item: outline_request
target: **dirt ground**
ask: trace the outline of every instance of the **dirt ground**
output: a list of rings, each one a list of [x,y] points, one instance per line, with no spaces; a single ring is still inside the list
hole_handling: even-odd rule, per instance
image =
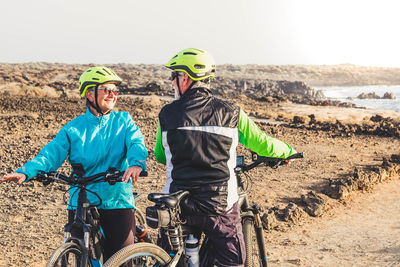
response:
[[[355,194],[346,206],[342,205],[337,207],[331,214],[327,214],[320,218],[308,221],[290,231],[281,233],[275,232],[268,237],[268,249],[271,266],[289,265],[294,266],[298,265],[303,266],[400,266],[400,242],[399,238],[400,230],[399,222],[400,218],[400,180],[395,180],[387,183],[377,185],[373,192]]]
[[[400,229],[396,224],[400,218],[399,204],[400,182],[396,176],[364,193],[352,192],[346,199],[338,201],[323,195],[323,189],[330,179],[337,179],[351,175],[356,167],[361,168],[381,165],[383,158],[399,152],[399,138],[365,135],[340,136],[330,132],[291,128],[282,125],[270,125],[265,122],[258,125],[270,135],[289,143],[298,151],[304,152],[306,157],[291,164],[277,169],[270,169],[266,167],[257,168],[250,173],[252,180],[251,200],[266,210],[273,208],[283,209],[290,203],[295,203],[303,210],[301,195],[312,190],[327,199],[328,210],[319,217],[311,217],[304,212],[300,214],[296,220],[278,220],[274,229],[266,232],[269,261],[271,266],[395,266],[399,264],[400,256],[400,244],[397,237]],[[63,201],[65,187],[60,185],[50,185],[46,187],[40,184],[30,182],[19,186],[13,183],[0,183],[0,266],[44,266],[52,251],[63,241],[63,226],[66,221],[66,206]],[[35,156],[45,144],[52,140],[60,128],[69,121],[84,112],[84,105],[79,99],[0,97],[0,176],[10,173]],[[158,112],[165,101],[157,98],[130,98],[120,98],[118,105],[119,110],[129,111],[144,135],[149,153],[148,166],[149,176],[138,181],[135,190],[143,195],[161,190],[165,180],[164,166],[156,162],[153,153]],[[251,155],[242,145],[238,150],[238,154]],[[148,203],[141,199],[138,203],[139,208],[144,208]],[[269,109],[261,101],[256,108]],[[67,171],[68,167],[66,163],[60,170]],[[363,117],[362,110],[358,110],[359,116]],[[340,110],[341,115],[347,110]],[[354,110],[348,109],[350,115]]]

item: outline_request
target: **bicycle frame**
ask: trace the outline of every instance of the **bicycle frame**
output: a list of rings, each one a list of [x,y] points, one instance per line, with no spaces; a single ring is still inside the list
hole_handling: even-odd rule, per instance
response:
[[[74,215],[74,219],[72,223],[67,223],[64,227],[64,243],[73,242],[78,244],[82,250],[83,254],[81,260],[81,266],[87,266],[87,263],[90,259],[89,255],[90,249],[90,242],[92,238],[92,232],[94,228],[93,222],[87,223],[86,224],[87,218],[92,215],[88,215],[90,204],[87,199],[87,194],[86,189],[85,191],[86,186],[82,186],[78,194],[77,207]],[[83,234],[83,238],[70,233],[74,230],[73,229],[81,230]],[[101,259],[101,255],[95,255]],[[92,239],[93,245],[96,242]],[[90,219],[95,220],[94,217]]]
[[[52,182],[57,182],[65,184],[73,185],[79,188],[77,203],[73,221],[64,225],[64,244],[73,244],[80,252],[80,260],[76,259],[82,267],[87,266],[92,259],[95,261],[102,261],[102,249],[101,244],[102,234],[100,233],[99,216],[96,206],[101,205],[102,201],[100,197],[94,192],[90,191],[98,197],[100,203],[97,205],[90,204],[87,198],[87,191],[86,186],[90,183],[104,181],[114,184],[122,177],[123,173],[118,171],[114,168],[110,168],[105,172],[86,177],[84,175],[83,167],[79,163],[72,168],[76,171],[69,176],[55,172],[51,172],[47,173],[43,172],[39,173],[35,179],[46,185]],[[61,255],[56,249],[49,261],[49,264],[53,264],[60,261],[57,257]],[[64,257],[60,258],[62,265],[69,257]],[[96,243],[98,240],[100,244]],[[143,173],[145,176],[147,173]]]

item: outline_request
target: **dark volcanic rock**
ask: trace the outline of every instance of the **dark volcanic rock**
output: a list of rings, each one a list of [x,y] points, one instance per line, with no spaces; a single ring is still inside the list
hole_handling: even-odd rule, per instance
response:
[[[356,99],[388,99],[395,100],[396,98],[396,96],[392,93],[386,92],[383,96],[383,97],[378,96],[375,92],[372,92],[368,93],[362,93],[357,96]],[[349,99],[354,99],[350,97]]]
[[[395,100],[396,98],[393,93],[386,92],[382,98],[383,99],[388,99]]]

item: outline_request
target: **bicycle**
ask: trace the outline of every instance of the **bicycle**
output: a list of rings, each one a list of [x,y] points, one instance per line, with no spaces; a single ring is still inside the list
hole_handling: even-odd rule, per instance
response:
[[[99,221],[100,215],[96,207],[102,204],[101,198],[94,192],[85,188],[89,183],[95,183],[105,181],[112,185],[121,181],[123,173],[114,168],[110,168],[105,172],[85,177],[85,173],[81,164],[71,164],[74,171],[70,176],[56,172],[41,172],[33,179],[47,185],[53,182],[79,187],[78,200],[73,222],[65,224],[64,229],[64,243],[55,250],[48,261],[46,267],[60,266],[64,267],[69,266],[78,266],[82,267],[89,266],[100,266],[103,261],[103,248],[104,238]],[[136,209],[135,218],[139,225],[145,223],[145,218],[140,210]],[[87,191],[97,196],[99,203],[91,204],[87,199]],[[140,176],[147,176],[147,172],[142,171]],[[84,236],[77,235],[76,232],[81,232]],[[138,195],[134,193],[134,198]]]
[[[245,164],[245,160],[244,156],[237,156],[237,165],[235,169],[235,173],[237,178],[239,199],[239,206],[241,211],[242,225],[246,251],[245,267],[258,266],[267,266],[267,256],[264,235],[261,218],[262,208],[256,205],[251,205],[247,194],[250,178],[247,172],[254,168],[263,164],[272,168],[276,168],[281,165],[287,160],[294,159],[303,158],[305,154],[301,153],[295,154],[285,159],[274,158],[259,156],[255,153],[252,152],[252,164]],[[256,244],[258,251],[254,251],[254,242],[253,229],[255,234]],[[243,179],[242,173],[247,178]]]
[[[145,243],[133,244],[122,249],[115,253],[104,265],[104,267],[116,267],[129,262],[134,264],[134,266],[176,266],[183,263],[187,265],[187,258],[185,244],[186,237],[192,234],[196,234],[198,231],[192,227],[183,224],[180,218],[180,203],[190,192],[181,190],[170,194],[156,193],[152,193],[148,195],[148,199],[156,204],[146,209],[146,220],[149,227],[156,229],[163,228],[167,235],[173,252],[169,255],[163,248],[151,243]],[[245,266],[257,266],[253,258],[253,235],[252,230],[254,229],[259,255],[257,256],[258,266],[267,266],[267,261],[264,235],[260,216],[261,208],[255,205],[250,205],[247,193],[249,180],[248,171],[264,163],[268,166],[275,168],[282,164],[286,160],[304,157],[302,152],[291,156],[285,159],[262,157],[252,152],[252,164],[244,164],[244,156],[238,156],[235,171],[238,183],[239,203],[241,214],[247,256],[246,257]],[[210,245],[208,241],[208,237],[203,235],[201,245],[199,251],[199,266],[207,267],[212,265],[209,262],[209,257]],[[243,179],[243,173],[248,179]]]

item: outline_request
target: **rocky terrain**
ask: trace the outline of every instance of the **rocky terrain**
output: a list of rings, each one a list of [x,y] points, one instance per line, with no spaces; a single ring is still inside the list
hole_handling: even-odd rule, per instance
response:
[[[375,92],[370,92],[368,93],[362,93],[355,97],[357,99],[386,99],[395,100],[396,98],[396,96],[394,94],[387,92],[386,91],[382,97],[378,96]],[[348,99],[352,99],[354,98],[350,98]]]
[[[222,76],[214,85],[216,94],[232,99],[257,121],[260,128],[270,135],[289,143],[306,155],[304,159],[294,160],[292,164],[275,169],[264,167],[254,169],[251,173],[250,199],[263,208],[263,223],[271,266],[377,266],[394,266],[399,263],[398,241],[399,227],[384,227],[393,224],[400,215],[395,205],[399,186],[400,162],[399,150],[400,140],[400,113],[382,113],[361,109],[338,107],[300,105],[290,99],[306,97],[312,101],[319,101],[317,93],[303,81],[271,80],[267,74],[260,83],[253,77],[248,77],[248,82],[243,82],[237,77],[240,73],[235,66],[222,66]],[[88,66],[38,63],[24,65],[0,64],[0,176],[12,172],[37,154],[43,146],[53,139],[59,129],[69,121],[84,112],[84,102],[74,94],[79,74]],[[0,183],[0,266],[45,266],[46,260],[63,239],[63,226],[66,221],[65,186],[52,184],[48,186],[30,182],[20,186],[14,183]],[[164,166],[156,162],[153,154],[157,116],[161,106],[171,100],[166,98],[170,93],[169,81],[165,81],[169,74],[160,67],[151,65],[135,66],[119,64],[114,66],[126,82],[124,89],[125,95],[118,98],[118,109],[129,111],[144,135],[149,152],[148,166],[149,176],[141,179],[135,186],[135,190],[143,195],[161,190],[165,180]],[[351,234],[369,233],[371,228],[377,229],[386,241],[380,246],[380,241]],[[250,152],[241,145],[237,151],[250,160]],[[143,198],[137,202],[138,207],[144,209],[149,203]],[[359,222],[363,216],[368,216],[368,226]],[[69,168],[66,162],[59,170],[67,173]],[[330,108],[330,117],[324,116],[324,108]],[[229,93],[242,87],[247,87],[234,94]],[[239,68],[245,77],[248,70]],[[357,240],[357,247],[353,246],[351,240]],[[382,206],[387,207],[384,212],[379,212]],[[287,90],[293,93],[278,94]],[[281,100],[284,95],[294,95]],[[140,97],[133,94],[147,94]],[[377,200],[372,203],[371,196]]]

